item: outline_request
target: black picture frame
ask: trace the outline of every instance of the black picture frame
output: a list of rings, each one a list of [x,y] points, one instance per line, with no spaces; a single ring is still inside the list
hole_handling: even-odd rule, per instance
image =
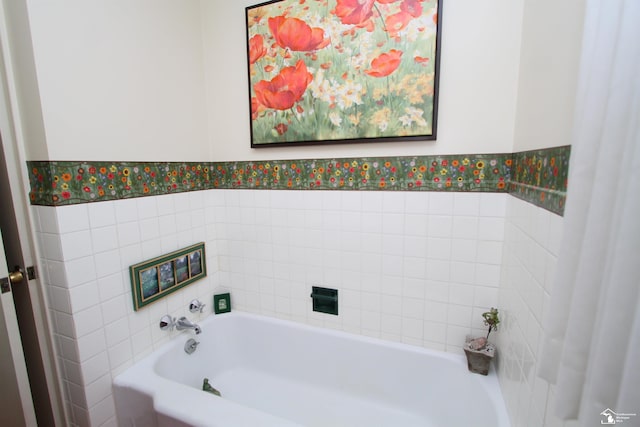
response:
[[[251,148],[305,145],[436,140],[441,47],[442,0],[424,0],[409,15],[401,6],[402,2],[381,3],[359,2],[362,9],[354,13],[337,1],[328,6],[320,2],[301,2],[297,0],[274,0],[245,8],[247,63],[249,91]],[[371,46],[365,53],[363,46]]]

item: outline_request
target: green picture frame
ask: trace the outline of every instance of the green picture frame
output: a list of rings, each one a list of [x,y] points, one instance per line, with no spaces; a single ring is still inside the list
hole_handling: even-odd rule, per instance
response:
[[[194,245],[130,266],[129,270],[132,289],[133,305],[135,311],[164,297],[196,281],[206,277],[207,273],[206,264],[205,243],[201,242]]]

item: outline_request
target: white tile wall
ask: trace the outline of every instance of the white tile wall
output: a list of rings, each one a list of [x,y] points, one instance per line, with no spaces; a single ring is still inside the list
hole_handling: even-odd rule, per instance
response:
[[[500,348],[499,377],[508,410],[514,427],[527,426],[574,426],[570,423],[564,423],[554,416],[550,402],[555,388],[537,376],[543,328],[542,320],[549,303],[549,295],[556,266],[563,225],[562,217],[510,196],[507,202],[507,209],[500,294],[501,326],[495,337]]]
[[[157,324],[162,314],[186,315],[189,301],[197,296],[210,306],[213,290],[222,286],[232,291],[233,308],[446,351],[460,352],[465,335],[483,329],[480,313],[497,304],[503,251],[504,229],[508,195],[460,193],[214,190],[65,207],[33,207],[39,222],[38,237],[42,251],[50,306],[54,317],[60,364],[75,425],[116,425],[110,386],[112,378],[165,342],[171,335],[159,330]],[[128,273],[128,266],[205,239],[209,277],[134,313]],[[312,284],[339,289],[340,316],[312,312],[309,295]],[[534,258],[552,270],[553,257],[545,251]],[[544,303],[544,292],[530,293],[537,307]],[[544,231],[547,220],[542,219],[533,225]],[[523,338],[536,333],[522,326]],[[552,242],[556,238],[549,232],[545,240]]]

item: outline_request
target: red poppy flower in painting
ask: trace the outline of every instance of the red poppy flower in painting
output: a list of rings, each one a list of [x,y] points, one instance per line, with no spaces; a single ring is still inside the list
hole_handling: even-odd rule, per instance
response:
[[[423,10],[421,3],[417,0],[403,0],[400,6],[400,12],[389,16],[385,20],[385,24],[390,34],[393,35],[405,28],[413,18],[417,18],[422,14]]]
[[[332,12],[340,19],[343,24],[361,25],[371,18],[373,14],[373,7],[376,0],[338,0],[335,8]]]
[[[287,132],[288,128],[288,126],[287,125],[283,123],[278,123],[280,124],[276,125],[274,129],[276,130],[279,135],[282,135]]]
[[[249,58],[250,64],[254,64],[254,63],[265,55],[267,51],[264,45],[264,41],[262,35],[259,34],[252,37],[249,41]]]
[[[391,35],[394,36],[400,31],[406,27],[413,17],[407,12],[402,11],[395,14],[388,16],[385,20],[385,25]]]
[[[269,18],[268,22],[270,30],[278,45],[284,48],[288,48],[293,51],[311,51],[321,49],[329,45],[330,39],[324,39],[324,30],[320,28],[312,28],[303,21],[296,18],[287,18],[283,16],[276,16],[278,17]]]
[[[403,52],[393,49],[386,53],[382,53],[371,61],[371,68],[364,72],[373,77],[384,77],[393,73],[399,66]]]
[[[252,120],[256,120],[262,112],[266,110],[265,106],[264,106],[260,103],[256,97],[252,97],[251,100],[251,114]]]
[[[296,102],[300,100],[310,82],[313,80],[313,76],[308,71],[304,62],[300,59],[295,66],[286,67],[282,69],[280,73],[270,81],[263,80],[254,85],[253,89],[260,104],[272,109],[281,110],[286,110],[292,107]]]
[[[420,17],[423,12],[423,8],[419,0],[403,0],[400,6],[401,11],[405,12],[409,14],[415,18]]]

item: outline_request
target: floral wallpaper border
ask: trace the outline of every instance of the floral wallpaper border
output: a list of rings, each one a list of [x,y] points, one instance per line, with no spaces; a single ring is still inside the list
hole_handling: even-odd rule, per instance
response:
[[[568,164],[569,151],[567,147],[514,154],[492,154],[316,159],[217,162],[119,162],[89,161],[27,161],[31,192],[30,196],[31,205],[60,206],[209,189],[326,190],[407,191],[508,192],[557,213],[562,214],[566,189],[566,171]]]
[[[569,163],[571,149],[570,145],[552,148],[513,153],[513,160],[512,176],[507,191],[512,195],[562,216],[564,212],[568,182]]]

